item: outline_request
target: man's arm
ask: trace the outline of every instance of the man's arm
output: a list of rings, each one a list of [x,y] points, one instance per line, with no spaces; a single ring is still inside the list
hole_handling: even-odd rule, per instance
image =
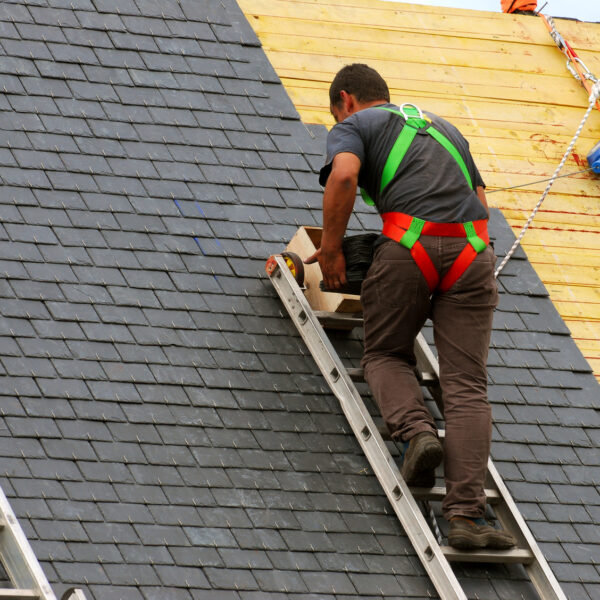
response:
[[[478,197],[481,202],[485,208],[489,219],[489,208],[488,206],[484,188],[481,186],[477,186],[476,191]]]
[[[332,165],[332,169],[325,188],[323,200],[323,232],[320,250],[304,262],[309,264],[318,261],[322,271],[324,283],[328,289],[338,289],[347,283],[345,268],[345,261],[342,250],[342,242],[354,204],[359,173],[361,164],[359,158],[354,154],[346,152],[335,155]]]

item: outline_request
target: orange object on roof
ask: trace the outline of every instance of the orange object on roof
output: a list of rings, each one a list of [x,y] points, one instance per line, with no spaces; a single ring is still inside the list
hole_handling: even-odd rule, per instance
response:
[[[537,7],[537,0],[501,0],[501,7],[503,12],[508,13],[512,13],[518,10],[527,11],[534,11]]]

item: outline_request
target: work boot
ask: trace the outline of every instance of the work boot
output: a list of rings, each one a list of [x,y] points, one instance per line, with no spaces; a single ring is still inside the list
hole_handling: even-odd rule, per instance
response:
[[[435,482],[435,476],[434,469],[442,462],[443,456],[443,451],[441,443],[433,433],[429,432],[421,432],[409,440],[408,445],[405,444],[405,448],[402,459],[401,473],[403,478],[409,486],[423,487],[432,488]]]
[[[511,534],[500,529],[496,529],[488,524],[485,520],[480,518],[476,519],[456,516],[452,518],[450,524],[450,530],[448,536],[448,542],[450,546],[461,550],[492,549],[503,550],[511,548],[516,545],[516,540]]]

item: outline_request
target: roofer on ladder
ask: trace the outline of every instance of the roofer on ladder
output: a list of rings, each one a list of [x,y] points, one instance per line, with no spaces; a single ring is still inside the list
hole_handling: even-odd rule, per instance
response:
[[[373,262],[362,285],[361,298],[364,313],[365,353],[362,361],[366,378],[394,440],[404,446],[401,472],[408,485],[427,487],[434,486],[434,470],[443,460],[447,492],[442,505],[444,516],[450,521],[449,544],[462,549],[511,547],[516,542],[511,535],[488,525],[483,519],[485,511],[484,483],[491,440],[491,410],[487,398],[487,359],[493,312],[499,298],[493,273],[495,258],[487,233],[488,212],[483,183],[463,135],[447,121],[410,105],[396,106],[391,103],[387,84],[376,71],[364,64],[353,64],[339,70],[330,87],[330,110],[337,123],[328,135],[326,164],[320,171],[320,183],[324,185],[322,242],[320,250],[305,262],[319,262],[326,287],[335,291],[346,283],[345,261],[341,243],[354,206],[357,184],[368,202],[371,198],[384,221],[383,235],[377,240]],[[433,321],[435,342],[438,350],[446,432],[444,449],[438,439],[436,425],[425,405],[415,369],[414,341],[428,317]]]

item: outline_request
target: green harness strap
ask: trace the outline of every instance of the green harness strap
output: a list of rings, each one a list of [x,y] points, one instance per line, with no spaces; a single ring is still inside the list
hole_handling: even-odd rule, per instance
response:
[[[443,147],[448,151],[458,164],[466,179],[471,189],[473,189],[472,181],[465,163],[459,152],[446,136],[437,130],[422,117],[422,113],[415,105],[404,105],[403,112],[386,107],[375,107],[379,109],[388,111],[404,118],[406,122],[388,155],[382,174],[380,189],[380,194],[390,182],[397,171],[403,159],[419,130],[426,128],[425,131]],[[374,201],[362,187],[361,195],[366,204],[374,206]]]
[[[487,246],[486,242],[478,236],[475,230],[475,227],[472,221],[470,221],[462,224],[465,231],[467,240],[478,254],[484,250]]]

